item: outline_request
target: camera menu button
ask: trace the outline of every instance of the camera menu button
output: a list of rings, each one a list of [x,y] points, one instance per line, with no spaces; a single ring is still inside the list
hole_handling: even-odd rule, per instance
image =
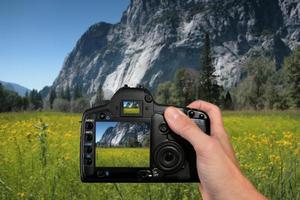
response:
[[[169,130],[168,125],[165,123],[163,123],[159,125],[159,130],[163,133],[167,133]]]

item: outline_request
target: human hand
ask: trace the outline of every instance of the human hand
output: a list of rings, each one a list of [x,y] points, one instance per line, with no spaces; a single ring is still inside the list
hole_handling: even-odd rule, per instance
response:
[[[199,188],[202,195],[203,199],[220,199],[224,200],[229,199],[267,199],[263,195],[259,193],[247,178],[242,174],[228,135],[225,130],[220,109],[216,106],[210,103],[199,100],[188,105],[188,107],[200,110],[206,112],[210,118],[211,134],[210,136],[206,135],[194,122],[178,109],[173,107],[168,107],[165,112],[165,118],[170,128],[176,133],[191,143],[195,150],[197,158],[197,170],[200,181]]]

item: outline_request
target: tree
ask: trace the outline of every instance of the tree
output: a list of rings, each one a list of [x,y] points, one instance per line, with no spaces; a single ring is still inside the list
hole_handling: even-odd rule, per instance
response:
[[[53,103],[57,96],[56,97],[56,92],[54,88],[52,88],[50,92],[49,102],[50,104],[50,109],[53,109]]]
[[[227,90],[224,100],[224,109],[227,110],[233,110],[234,108],[233,102],[231,96],[230,92],[228,91]]]
[[[217,83],[215,72],[216,71],[212,61],[211,48],[209,34],[207,33],[206,32],[204,45],[201,58],[201,64],[202,68],[200,69],[199,78],[198,98],[201,99],[217,104],[219,103],[220,94],[219,91],[219,87]]]
[[[43,106],[43,101],[41,95],[37,90],[34,89],[30,92],[29,97],[29,101],[32,109],[34,110],[41,109]]]
[[[6,100],[5,95],[5,91],[3,86],[0,82],[0,112],[3,112],[5,109]]]
[[[78,85],[80,84],[76,84],[75,88],[74,89],[74,93],[73,98],[74,100],[78,99],[82,97],[82,90],[81,86]]]
[[[195,85],[196,79],[196,78],[193,73],[187,69],[182,68],[182,69],[177,70],[174,77],[174,83],[175,91],[174,96],[177,101],[176,104],[183,106],[185,106],[192,102],[195,98],[195,89],[193,86]]]
[[[71,100],[71,94],[69,85],[67,85],[67,87],[65,91],[64,92],[63,99],[64,99],[70,102]]]
[[[88,108],[89,108],[89,102],[84,98],[82,97],[77,99],[73,101],[72,100],[71,107],[72,112],[82,112]]]
[[[94,102],[94,106],[100,106],[102,103],[104,99],[104,94],[102,88],[102,86],[100,85],[97,90],[97,92],[96,97]]]
[[[162,83],[158,85],[156,95],[156,100],[158,103],[165,104],[174,104],[174,102],[172,102],[172,97],[174,93],[174,85],[171,81],[167,81],[167,82]]]
[[[264,95],[265,103],[264,102],[265,108],[272,109],[278,109],[283,110],[288,108],[287,96],[287,92],[285,87],[284,80],[283,70],[279,70],[273,75],[271,75],[266,84]]]
[[[246,73],[246,78],[240,82],[237,88],[236,94],[237,102],[241,107],[246,108],[252,108],[256,110],[264,109],[267,98],[265,94],[268,81],[270,81],[271,75],[275,73],[276,66],[275,61],[268,58],[262,57],[258,57],[256,58],[250,58],[247,62],[243,67]]]
[[[300,108],[300,46],[298,46],[289,57],[287,57],[284,61],[284,68],[285,80],[287,88],[287,94],[289,98],[288,101],[291,106],[296,108]]]
[[[64,88],[61,88],[59,91],[59,98],[64,99],[65,93]]]
[[[65,99],[60,98],[56,98],[53,103],[53,109],[56,111],[65,112],[69,112],[70,110],[70,102],[69,102]]]

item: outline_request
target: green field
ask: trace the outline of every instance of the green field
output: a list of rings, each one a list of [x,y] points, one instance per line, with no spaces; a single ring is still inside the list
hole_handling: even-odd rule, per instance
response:
[[[97,148],[96,151],[96,166],[105,167],[149,167],[150,165],[150,149],[148,148]]]
[[[123,109],[123,113],[126,114],[139,114],[140,112],[140,108],[139,107],[135,108],[128,108],[124,107]]]
[[[93,200],[104,199],[122,199],[131,200],[146,199],[159,200],[168,199],[172,200],[181,199],[199,199],[197,184],[105,184],[82,184],[79,177],[79,142],[80,114],[49,113],[37,112],[35,113],[16,113],[0,114],[0,199],[6,200],[15,199],[65,199],[89,199]],[[226,128],[232,137],[232,141],[240,163],[241,169],[259,190],[271,199],[300,199],[300,183],[299,168],[300,154],[299,150],[300,132],[300,112],[295,112],[225,112],[224,119]]]

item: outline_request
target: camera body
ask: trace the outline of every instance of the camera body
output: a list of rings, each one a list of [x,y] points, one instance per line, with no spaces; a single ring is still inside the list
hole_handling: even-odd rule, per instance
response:
[[[196,165],[196,155],[194,150],[190,143],[170,130],[164,118],[164,111],[168,106],[155,103],[152,96],[149,91],[141,87],[137,88],[132,88],[125,86],[115,93],[110,101],[106,101],[103,105],[92,108],[85,111],[82,117],[80,144],[80,168],[81,180],[84,182],[199,182]],[[206,134],[210,134],[210,123],[208,115],[202,111],[188,108],[179,108],[193,120]]]

